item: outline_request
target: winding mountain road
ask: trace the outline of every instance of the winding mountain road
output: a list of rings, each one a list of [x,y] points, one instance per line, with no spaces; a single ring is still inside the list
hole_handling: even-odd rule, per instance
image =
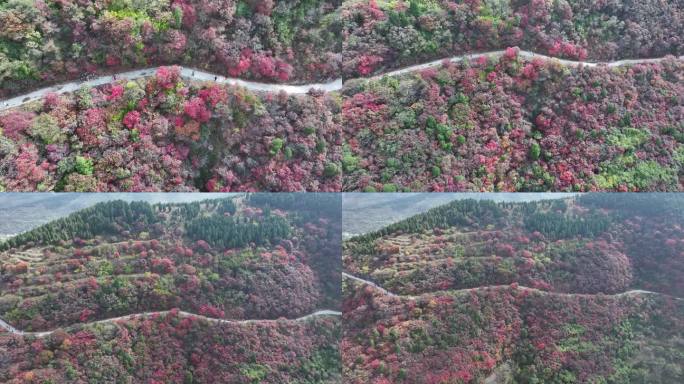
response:
[[[178,316],[199,319],[212,323],[219,324],[263,324],[283,321],[283,319],[264,319],[232,320],[228,320],[212,318],[183,311],[177,311]],[[158,315],[164,315],[172,312],[168,310],[166,311],[148,312],[133,314],[107,319],[81,324],[87,326],[105,323],[113,323],[119,321],[151,316]],[[17,329],[0,319],[0,327],[12,334],[23,336],[31,336],[39,338],[47,337],[56,331],[34,332],[25,332]],[[325,309],[317,311],[307,315],[294,319],[285,319],[285,321],[305,321],[318,316],[341,316],[342,312]]]
[[[282,91],[293,94],[305,94],[314,89],[329,92],[341,90],[343,86],[343,79],[339,78],[327,83],[319,83],[298,85],[262,83],[227,77],[186,67],[181,67],[181,78],[202,81],[211,81],[221,84],[227,84],[241,86],[255,92],[278,92]],[[82,87],[93,87],[119,80],[132,80],[153,75],[159,67],[136,70],[110,75],[106,75],[84,81],[76,81],[44,88],[5,100],[0,101],[0,110],[12,108],[41,98],[48,93],[62,94],[76,91]],[[371,77],[365,79],[377,79],[387,76],[395,76],[439,66],[444,62],[459,62],[465,60],[475,60],[481,57],[499,57],[505,55],[505,49],[487,52],[462,55],[445,58],[392,71]],[[662,62],[666,58],[636,59],[629,59],[610,62],[592,62],[567,60],[520,50],[518,56],[528,59],[540,58],[546,60],[554,60],[562,64],[570,66],[585,66],[590,67],[605,66],[612,67],[637,64]],[[684,56],[680,56],[676,59],[684,60]]]
[[[416,296],[404,296],[395,294],[381,287],[375,283],[355,276],[354,276],[347,273],[343,272],[342,273],[343,278],[347,278],[358,282],[364,284],[369,285],[380,291],[384,294],[391,297],[404,297],[413,298]]]
[[[633,295],[647,294],[660,295],[670,297],[676,300],[684,300],[683,298],[672,296],[662,293],[644,290],[636,289],[614,294],[595,294],[573,293],[566,293],[546,291],[534,288],[522,286],[517,286],[516,289],[521,290],[557,296],[591,297],[601,295],[607,297],[617,297]],[[391,297],[395,297],[411,299],[416,299],[420,296],[410,295],[399,295],[391,292],[371,281],[343,272],[342,276],[363,284],[369,285],[377,289],[384,294]],[[455,290],[451,290],[448,292],[460,293],[481,290],[503,288],[511,288],[510,284],[504,285],[495,285],[478,287]]]
[[[226,84],[243,87],[252,91],[261,92],[278,92],[283,91],[292,94],[305,94],[314,89],[329,92],[338,90],[342,88],[342,78],[337,79],[328,83],[317,83],[300,85],[278,84],[262,83],[227,77],[186,67],[181,67],[180,78],[201,81],[211,81],[220,84]],[[83,87],[94,87],[120,80],[133,80],[154,75],[159,67],[129,71],[111,75],[107,75],[84,81],[75,81],[44,88],[5,100],[0,101],[0,110],[16,107],[29,102],[37,100],[49,93],[55,93],[60,94],[74,92]]]
[[[18,330],[1,319],[0,320],[0,328],[5,329],[7,332],[15,334],[23,334],[23,332]]]
[[[557,58],[528,51],[519,50],[517,56],[530,60],[537,59],[548,60],[552,60],[564,65],[576,67],[578,66],[595,67],[603,66],[612,67],[616,67],[626,65],[657,63],[666,59],[666,57],[660,58],[634,59],[628,59],[610,62],[598,62],[576,61]],[[368,78],[376,80],[388,76],[396,76],[408,73],[441,66],[445,62],[460,62],[466,60],[476,60],[482,57],[498,58],[505,54],[505,50],[493,51],[478,53],[455,56],[441,59],[421,64],[415,65],[373,76]],[[675,58],[680,60],[684,60],[684,55]]]

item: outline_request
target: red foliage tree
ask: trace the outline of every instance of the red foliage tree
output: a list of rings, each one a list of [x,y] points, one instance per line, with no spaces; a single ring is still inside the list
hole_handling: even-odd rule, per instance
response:
[[[186,115],[200,123],[204,123],[208,121],[211,117],[211,112],[207,109],[205,101],[199,97],[194,97],[185,103],[184,107],[184,111]]]

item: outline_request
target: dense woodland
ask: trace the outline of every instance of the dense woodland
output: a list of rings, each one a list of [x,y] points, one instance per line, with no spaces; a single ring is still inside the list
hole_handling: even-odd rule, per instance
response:
[[[79,211],[66,217],[51,222],[15,236],[0,244],[0,250],[6,250],[28,245],[45,245],[78,238],[92,238],[96,236],[105,236],[120,233],[124,231],[136,235],[143,230],[158,229],[159,227],[153,225],[162,221],[151,204],[144,202],[126,202],[118,200],[95,205]],[[153,234],[159,236],[159,232]]]
[[[580,0],[407,0],[401,1],[360,0],[344,2],[342,15],[345,34],[343,53],[343,72],[347,78],[377,74],[391,69],[462,54],[503,49],[510,46],[519,46],[523,49],[551,56],[579,60],[609,61],[620,59],[662,57],[670,54],[678,56],[684,54],[684,10],[681,0],[632,0],[610,1]]]
[[[346,272],[373,281],[400,297],[391,296],[375,288],[350,280],[344,280],[343,326],[345,331],[342,347],[344,372],[350,383],[415,383],[420,384],[479,383],[495,374],[497,382],[534,383],[671,383],[683,381],[681,336],[684,331],[684,266],[684,198],[675,194],[586,194],[574,198],[520,203],[494,203],[490,201],[458,200],[396,223],[377,231],[345,241],[342,261]],[[630,290],[647,290],[653,293],[638,293]]]
[[[282,193],[272,194],[254,193],[247,196],[250,205],[260,208],[266,212],[270,210],[284,210],[290,212],[297,212],[297,216],[290,216],[289,220],[296,225],[302,225],[306,227],[311,235],[303,239],[306,243],[306,248],[318,255],[325,255],[322,257],[313,257],[308,259],[308,263],[318,276],[324,293],[322,306],[326,308],[340,308],[342,279],[341,273],[342,267],[342,199],[340,194],[324,193],[307,193],[304,199],[301,194],[289,193]],[[324,232],[319,228],[330,228]]]
[[[55,84],[159,66],[158,71],[140,80],[121,80],[64,94],[48,93],[42,99],[0,111],[0,191],[322,192],[497,191],[684,191],[684,61],[671,56],[684,55],[684,0],[0,0],[0,99]],[[236,197],[176,204],[112,201],[92,206],[0,242],[0,319],[25,332],[55,331],[43,338],[0,331],[0,383],[340,384],[395,384],[472,384],[492,381],[525,384],[565,384],[684,383],[684,198],[675,194],[588,194],[566,199],[520,203],[459,200],[343,242],[340,194],[245,194]],[[263,83],[306,84],[344,78],[342,91],[297,94],[254,92],[244,88],[181,79],[179,65]],[[596,61],[667,57],[657,63],[588,67],[520,57],[519,49],[571,60]],[[391,70],[448,57],[502,49],[502,56],[452,63],[392,77],[378,76]],[[345,315],[296,319],[321,309],[341,309]],[[97,321],[154,311],[169,313],[103,322]],[[341,277],[342,269],[384,289]],[[225,323],[180,314],[192,313]]]
[[[0,191],[339,191],[341,187],[341,135],[338,97],[330,94],[293,95],[252,93],[244,88],[211,84],[186,84],[180,79],[178,67],[161,67],[153,77],[132,81],[122,81],[66,95],[49,94],[40,102],[0,113]]]
[[[339,77],[341,62],[340,18],[336,16],[340,0],[105,0],[1,0],[0,6],[0,98],[59,81],[80,79],[84,76],[162,65],[177,64],[208,70],[221,75],[273,82],[299,82],[320,81]]]
[[[342,353],[344,378],[351,384],[417,384],[482,383],[496,371],[496,382],[536,384],[602,383],[609,384],[640,383],[675,383],[684,380],[681,355],[684,326],[684,304],[671,298],[650,295],[621,297],[599,296],[564,296],[520,290],[514,286],[457,293],[445,291],[409,299],[387,297],[370,288],[350,282],[345,289]]]
[[[175,67],[162,67],[154,77],[135,81],[118,81],[65,95],[47,94],[43,100],[0,112],[0,191],[444,191],[684,191],[683,63],[670,55],[683,55],[684,15],[682,0],[555,0],[351,0],[100,0],[96,1],[0,0],[0,22],[8,26],[0,34],[0,97],[72,77],[160,65],[184,64],[231,76],[269,81],[311,82],[346,76],[342,94],[313,91],[306,95],[257,94],[238,88],[210,84],[183,84]],[[364,78],[398,67],[461,54],[505,49],[504,57],[449,64],[400,76],[369,80]],[[518,57],[518,48],[576,60],[669,57],[662,62],[615,67],[568,67],[551,60],[529,60]]]
[[[24,331],[41,331],[136,313],[176,308],[214,318],[237,319],[259,319],[296,318],[324,308],[338,308],[340,298],[340,250],[341,214],[334,207],[339,206],[339,195],[311,195],[312,208],[294,208],[286,203],[287,194],[280,196],[245,197],[178,204],[127,203],[119,201],[101,203],[11,238],[0,246],[0,318]],[[308,200],[308,196],[298,196],[299,202]],[[331,205],[319,212],[316,208]]]
[[[516,48],[509,48],[503,58],[461,63],[452,63],[399,77],[347,82],[344,91],[343,120],[345,143],[343,150],[343,191],[676,191],[684,189],[684,129],[681,116],[682,96],[684,92],[684,67],[681,61],[672,59],[658,64],[647,64],[610,68],[570,67],[551,61],[521,59]]]
[[[490,285],[518,284],[546,291],[573,293],[619,293],[631,289],[644,289],[684,298],[684,266],[680,260],[684,251],[684,198],[675,195],[642,194],[588,194],[575,199],[517,203],[494,203],[490,201],[458,200],[391,225],[381,230],[353,238],[344,243],[343,261],[345,269],[354,274],[367,277],[395,293],[416,294],[448,289],[473,288]]]
[[[339,318],[322,317],[303,322],[283,320],[276,322],[256,324],[211,324],[199,319],[180,316],[173,311],[167,315],[143,319],[128,320],[117,323],[60,330],[43,339],[0,335],[0,381],[13,384],[34,383],[115,383],[176,384],[225,383],[239,384],[279,383],[325,384],[342,383],[339,344],[341,329]]]

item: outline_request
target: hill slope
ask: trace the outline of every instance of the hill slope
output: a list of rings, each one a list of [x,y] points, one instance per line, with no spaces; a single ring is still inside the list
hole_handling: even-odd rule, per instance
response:
[[[519,56],[516,48],[510,48],[500,57],[454,62],[397,76],[349,81],[345,85],[342,112],[345,137],[343,191],[396,191],[471,192],[524,191],[528,192],[627,191],[676,191],[684,189],[684,140],[679,112],[684,92],[684,62],[673,58],[655,63],[607,67],[570,66],[552,60],[530,59]]]
[[[684,249],[684,223],[682,219],[682,199],[675,195],[661,196],[652,193],[642,196],[589,194],[576,199],[521,203],[495,203],[488,201],[460,200],[391,225],[379,231],[345,241],[343,258],[346,271],[359,276],[367,276],[387,289],[406,294],[424,293],[442,289],[457,289],[514,283],[556,292],[587,293],[618,293],[630,288],[651,290],[684,298],[684,268],[679,259]]]
[[[151,76],[135,80],[120,81],[63,95],[49,94],[39,101],[0,113],[0,191],[133,191],[203,191],[210,192],[253,191],[337,191],[341,190],[339,108],[338,96],[318,93],[294,95],[253,92],[241,87],[203,82],[184,82],[177,67],[161,67]]]
[[[16,236],[1,244],[0,266],[0,318],[24,331],[37,331],[135,313],[176,308],[210,317],[236,319],[274,319],[279,317],[296,318],[324,308],[335,308],[339,302],[339,262],[340,227],[339,198],[335,195],[311,195],[299,198],[318,210],[297,207],[284,199],[289,195],[254,197],[249,195],[234,202],[231,198],[189,203],[152,205],[147,203],[115,201],[98,204]]]
[[[282,320],[277,322],[241,324],[215,324],[191,317],[182,317],[173,311],[169,314],[86,327],[79,326],[57,332],[44,339],[35,340],[30,337],[0,337],[0,381],[10,383],[40,382],[73,383],[116,382],[157,384],[166,383],[182,384],[215,382],[240,384],[297,382],[302,383],[341,383],[340,357],[339,353],[340,321],[335,317],[320,317],[305,321]]]
[[[343,369],[351,383],[474,383],[487,382],[550,383],[596,382],[605,383],[678,382],[684,378],[681,353],[684,328],[684,265],[681,257],[684,253],[684,198],[675,194],[588,194],[577,197],[545,201],[496,203],[491,201],[458,200],[344,242],[343,262],[348,278],[344,280]]]

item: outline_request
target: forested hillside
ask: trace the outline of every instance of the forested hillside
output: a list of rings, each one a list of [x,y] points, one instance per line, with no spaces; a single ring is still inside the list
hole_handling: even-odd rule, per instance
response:
[[[576,293],[620,293],[630,288],[651,290],[684,298],[684,266],[680,260],[684,247],[684,198],[675,195],[589,194],[579,198],[521,203],[496,203],[489,201],[459,200],[391,225],[381,230],[345,241],[344,268],[352,273],[369,277],[387,289],[407,294],[515,283],[548,291]]]
[[[48,94],[42,100],[0,113],[0,191],[207,191],[339,191],[341,187],[341,135],[339,111],[341,103],[336,95],[316,93],[301,95],[254,93],[241,87],[203,83],[183,83],[177,67],[161,67],[153,76],[133,81],[120,81],[94,88],[84,88],[74,93],[62,95]]]
[[[621,59],[660,57],[671,54],[678,56],[684,54],[684,10],[681,0],[628,0],[616,1],[570,0],[547,1],[543,0],[469,0],[465,1],[427,0],[388,1],[383,0],[356,0],[343,2],[343,27],[348,36],[344,41],[343,69],[347,77],[364,76],[384,72],[391,69],[462,54],[503,49],[513,46],[551,56],[580,60],[609,61]]]
[[[681,60],[668,59],[659,63],[629,65],[617,67],[572,67],[551,60],[527,59],[519,56],[517,48],[508,48],[502,57],[452,63],[403,75],[370,80],[347,81],[343,90],[344,102],[342,109],[345,144],[343,149],[344,191],[417,191],[450,192],[547,191],[561,192],[584,191],[676,191],[684,189],[684,130],[680,113],[684,91],[684,66]]]
[[[296,318],[324,308],[338,308],[339,301],[341,215],[338,195],[310,195],[311,209],[303,205],[310,197],[299,195],[300,206],[282,204],[283,197],[244,197],[175,204],[128,203],[120,201],[101,203],[16,236],[0,245],[0,318],[24,331],[41,331],[130,314],[175,308],[214,318],[239,319],[275,319],[279,317]]]
[[[557,384],[580,383],[677,383],[684,378],[681,353],[684,328],[684,301],[653,295],[615,297],[598,295],[586,296],[562,296],[546,293],[525,291],[514,286],[462,292],[446,291],[421,295],[416,298],[392,298],[350,282],[345,291],[344,313],[343,368],[346,379],[352,384],[392,384],[397,383],[428,384],[492,382],[496,383]]]
[[[350,383],[409,383],[424,384],[465,383],[672,383],[684,380],[681,351],[684,326],[684,197],[673,194],[586,194],[577,197],[545,201],[496,203],[490,201],[458,200],[396,223],[385,228],[344,242],[343,265],[350,278],[344,280],[343,369]]]
[[[339,77],[342,43],[339,33],[342,28],[337,13],[341,0],[155,0],[151,1],[137,0],[2,0],[0,6],[0,98],[60,81],[79,79],[85,75],[118,72],[127,69],[176,64],[196,67],[227,76],[256,79],[268,82],[305,82]]]
[[[190,317],[183,317],[173,311],[167,315],[141,319],[128,320],[115,323],[61,330],[43,339],[24,338],[15,336],[0,336],[0,381],[13,384],[28,383],[109,383],[184,384],[217,383],[253,384],[259,383],[278,384],[282,383],[323,384],[341,383],[339,340],[341,329],[339,318],[323,317],[300,322],[288,320],[259,324],[216,324]]]
[[[308,264],[316,271],[325,293],[323,306],[327,308],[337,308],[341,306],[342,262],[342,200],[340,194],[320,193],[308,193],[304,199],[301,194],[263,194],[258,193],[248,195],[249,203],[266,211],[276,209],[299,213],[291,219],[298,225],[304,225],[311,234],[303,239],[307,248],[317,255],[325,255],[321,257],[313,257],[308,259]]]

